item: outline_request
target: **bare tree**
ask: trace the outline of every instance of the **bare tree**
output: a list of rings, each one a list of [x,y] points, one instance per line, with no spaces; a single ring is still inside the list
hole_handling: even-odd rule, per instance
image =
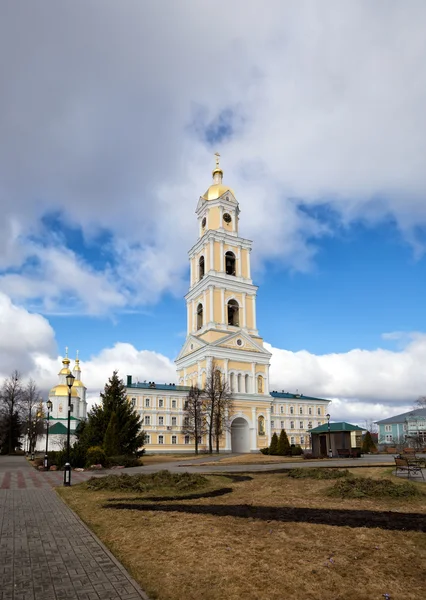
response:
[[[374,419],[365,419],[364,421],[365,425],[365,429],[371,433],[378,433],[379,429],[377,425],[373,420]]]
[[[7,420],[9,429],[8,442],[8,451],[10,455],[13,451],[12,442],[13,437],[12,432],[15,413],[20,414],[22,407],[22,403],[23,393],[20,374],[16,369],[5,381],[0,392],[1,404],[1,409],[3,420]]]
[[[197,456],[200,437],[206,433],[206,417],[205,404],[203,395],[203,391],[196,386],[191,386],[190,390],[184,404],[184,415],[182,433],[194,440],[195,449],[195,453]]]
[[[220,371],[217,367],[214,360],[207,374],[204,392],[204,396],[206,404],[206,410],[208,417],[208,425],[209,453],[213,453],[213,440],[215,440],[217,453],[219,454],[220,438],[223,433],[229,426],[228,417],[232,409],[232,399],[228,383],[224,380]]]
[[[28,451],[31,453],[35,448],[38,436],[44,433],[44,424],[43,417],[42,400],[40,396],[40,392],[34,380],[30,379],[22,392],[22,404],[24,420],[24,424],[29,444]]]

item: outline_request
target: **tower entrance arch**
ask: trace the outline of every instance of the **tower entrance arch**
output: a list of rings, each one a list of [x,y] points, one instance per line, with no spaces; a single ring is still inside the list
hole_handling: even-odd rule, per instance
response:
[[[246,453],[250,452],[250,436],[249,425],[246,419],[242,417],[238,417],[232,421],[231,428],[231,448],[233,453]]]

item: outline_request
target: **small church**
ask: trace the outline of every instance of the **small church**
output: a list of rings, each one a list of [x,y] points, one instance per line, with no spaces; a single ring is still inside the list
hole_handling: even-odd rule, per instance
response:
[[[70,367],[70,360],[68,357],[68,352],[66,349],[66,354],[62,362],[62,368],[58,374],[59,380],[58,384],[50,390],[48,399],[52,402],[52,409],[49,415],[49,450],[59,450],[63,448],[66,440],[68,415],[68,388],[66,378],[71,372]],[[86,388],[81,379],[81,373],[80,362],[77,351],[77,355],[72,373],[75,378],[71,390],[71,414],[70,421],[71,443],[75,442],[75,437],[73,434],[79,422],[86,419],[87,413]],[[38,441],[37,445],[38,449],[45,448],[45,436],[44,439]]]

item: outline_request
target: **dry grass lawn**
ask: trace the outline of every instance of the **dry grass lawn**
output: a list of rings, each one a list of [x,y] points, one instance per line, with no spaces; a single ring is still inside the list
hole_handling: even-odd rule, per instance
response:
[[[113,552],[153,600],[241,600],[382,600],[384,594],[389,594],[391,600],[419,600],[425,598],[426,564],[426,534],[413,531],[392,531],[376,528],[357,528],[275,521],[185,513],[106,509],[101,506],[110,499],[146,503],[143,494],[86,490],[83,485],[58,489],[61,495]],[[360,499],[344,500],[326,497],[324,493],[334,481],[292,479],[283,474],[265,474],[254,474],[252,481],[232,482],[227,478],[209,476],[210,487],[233,487],[233,493],[220,497],[195,500],[176,500],[173,504],[192,506],[197,505],[225,505],[282,506],[333,509],[356,509],[426,513],[425,497],[410,499]],[[355,476],[390,477],[383,468],[353,469]]]
[[[143,455],[140,460],[143,465],[156,464],[171,462],[179,461],[192,460],[196,458],[200,458],[200,456],[196,456],[194,452],[190,454],[171,454],[167,455],[163,454]]]

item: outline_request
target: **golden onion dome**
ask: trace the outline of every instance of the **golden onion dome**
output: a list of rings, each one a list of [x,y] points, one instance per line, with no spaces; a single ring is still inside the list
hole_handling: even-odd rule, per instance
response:
[[[59,373],[59,375],[65,375],[65,376],[71,373],[70,369],[67,367],[63,367]]]
[[[73,387],[85,387],[82,381],[78,379],[75,379],[73,383]]]
[[[51,389],[49,395],[62,396],[68,396],[68,386],[64,384],[59,384]],[[71,390],[71,396],[74,397],[78,397],[77,391],[72,387]]]
[[[215,200],[221,197],[227,192],[229,192],[235,196],[234,191],[229,187],[220,183],[211,185],[202,197],[207,200]]]

